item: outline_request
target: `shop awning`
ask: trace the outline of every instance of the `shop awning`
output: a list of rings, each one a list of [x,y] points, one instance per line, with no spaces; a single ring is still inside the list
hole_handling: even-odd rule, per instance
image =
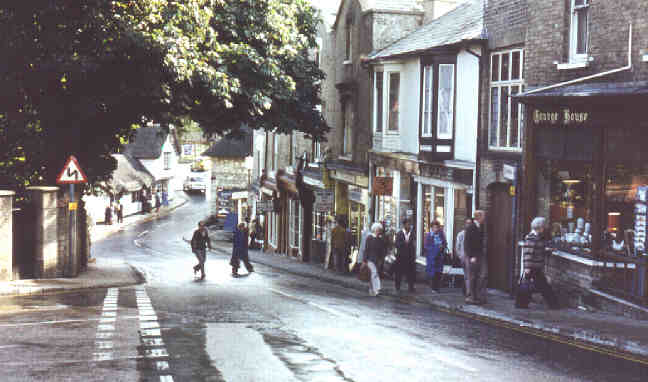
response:
[[[574,103],[602,103],[611,104],[625,103],[632,99],[643,100],[648,99],[648,81],[640,81],[638,82],[606,82],[586,83],[550,88],[544,90],[538,91],[531,89],[525,92],[512,96],[513,99],[526,104],[564,104],[569,102]]]

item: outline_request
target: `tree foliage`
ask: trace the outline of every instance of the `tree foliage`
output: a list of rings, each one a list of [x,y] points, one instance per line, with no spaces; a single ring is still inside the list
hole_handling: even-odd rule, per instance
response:
[[[199,123],[206,133],[221,133],[236,129],[244,123],[253,128],[289,132],[296,129],[318,138],[328,129],[316,107],[319,103],[319,82],[324,76],[307,54],[316,47],[317,14],[305,0],[75,0],[7,0],[0,5],[0,47],[7,59],[0,65],[0,166],[0,187],[20,188],[26,184],[52,183],[69,155],[76,155],[92,182],[107,179],[116,164],[109,155],[118,151],[123,140],[131,137],[137,125],[150,120],[165,123],[177,123],[189,119]]]

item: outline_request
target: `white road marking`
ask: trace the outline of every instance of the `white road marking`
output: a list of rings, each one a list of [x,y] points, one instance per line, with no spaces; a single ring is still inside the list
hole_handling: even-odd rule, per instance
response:
[[[149,232],[147,229],[146,231],[144,231],[137,235],[139,236],[137,236],[138,238],[141,237]]]
[[[117,311],[116,313],[119,290],[118,288],[109,288],[104,299],[104,305],[102,315],[99,320],[99,324],[97,327],[95,345],[96,350],[100,350],[100,351],[93,353],[93,361],[105,361],[113,359],[113,342],[109,340],[114,336],[115,327],[114,322],[116,321]],[[112,311],[106,311],[106,309],[110,309]]]
[[[169,356],[162,338],[160,327],[157,316],[148,296],[146,289],[142,286],[138,286],[136,293],[136,300],[138,308],[140,329],[140,340],[143,347],[146,347],[142,351],[142,357],[149,359],[169,358]],[[158,371],[165,371],[169,369],[169,365],[167,361],[156,361],[151,365]],[[160,375],[160,381],[167,382],[173,382],[173,377],[170,375]]]
[[[303,303],[314,307],[318,309],[326,312],[335,316],[349,318],[358,318],[351,315],[346,314],[341,312],[321,305],[311,302],[290,294],[281,291],[273,288],[269,288],[272,292],[283,296]]]

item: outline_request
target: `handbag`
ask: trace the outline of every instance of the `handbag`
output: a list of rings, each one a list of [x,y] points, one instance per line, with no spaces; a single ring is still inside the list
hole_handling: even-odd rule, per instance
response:
[[[370,270],[367,264],[366,263],[362,263],[362,264],[359,271],[357,276],[360,281],[367,282],[370,280]]]
[[[516,295],[515,306],[519,308],[528,308],[532,295],[535,291],[535,285],[532,279],[527,278],[523,275],[519,281]]]

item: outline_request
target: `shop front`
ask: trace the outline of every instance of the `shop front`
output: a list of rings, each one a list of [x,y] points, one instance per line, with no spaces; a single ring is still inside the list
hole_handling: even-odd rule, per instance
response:
[[[351,252],[352,262],[356,258],[360,243],[362,233],[369,223],[369,203],[368,178],[365,174],[342,170],[338,168],[330,175],[334,182],[334,205],[335,217],[341,217],[346,223],[348,228],[352,234]],[[324,221],[320,220],[321,224],[326,224]],[[332,228],[331,224],[327,225]]]
[[[473,202],[472,187],[473,169],[462,169],[446,167],[441,165],[423,164],[421,168],[423,175],[413,176],[416,184],[417,210],[416,230],[425,233],[418,236],[417,253],[422,253],[423,235],[431,231],[431,226],[434,221],[439,222],[446,237],[450,252],[454,247],[454,237],[463,229],[465,218],[472,216]]]
[[[642,110],[648,89],[624,84],[606,84],[606,86],[584,85],[520,97],[521,102],[527,103],[527,116],[528,136],[525,145],[522,211],[523,229],[528,230],[530,221],[535,216],[545,216],[549,222],[549,245],[552,249],[549,274],[553,282],[569,293],[572,303],[581,303],[584,295],[583,291],[601,291],[646,304],[646,221],[648,204],[648,123]]]

